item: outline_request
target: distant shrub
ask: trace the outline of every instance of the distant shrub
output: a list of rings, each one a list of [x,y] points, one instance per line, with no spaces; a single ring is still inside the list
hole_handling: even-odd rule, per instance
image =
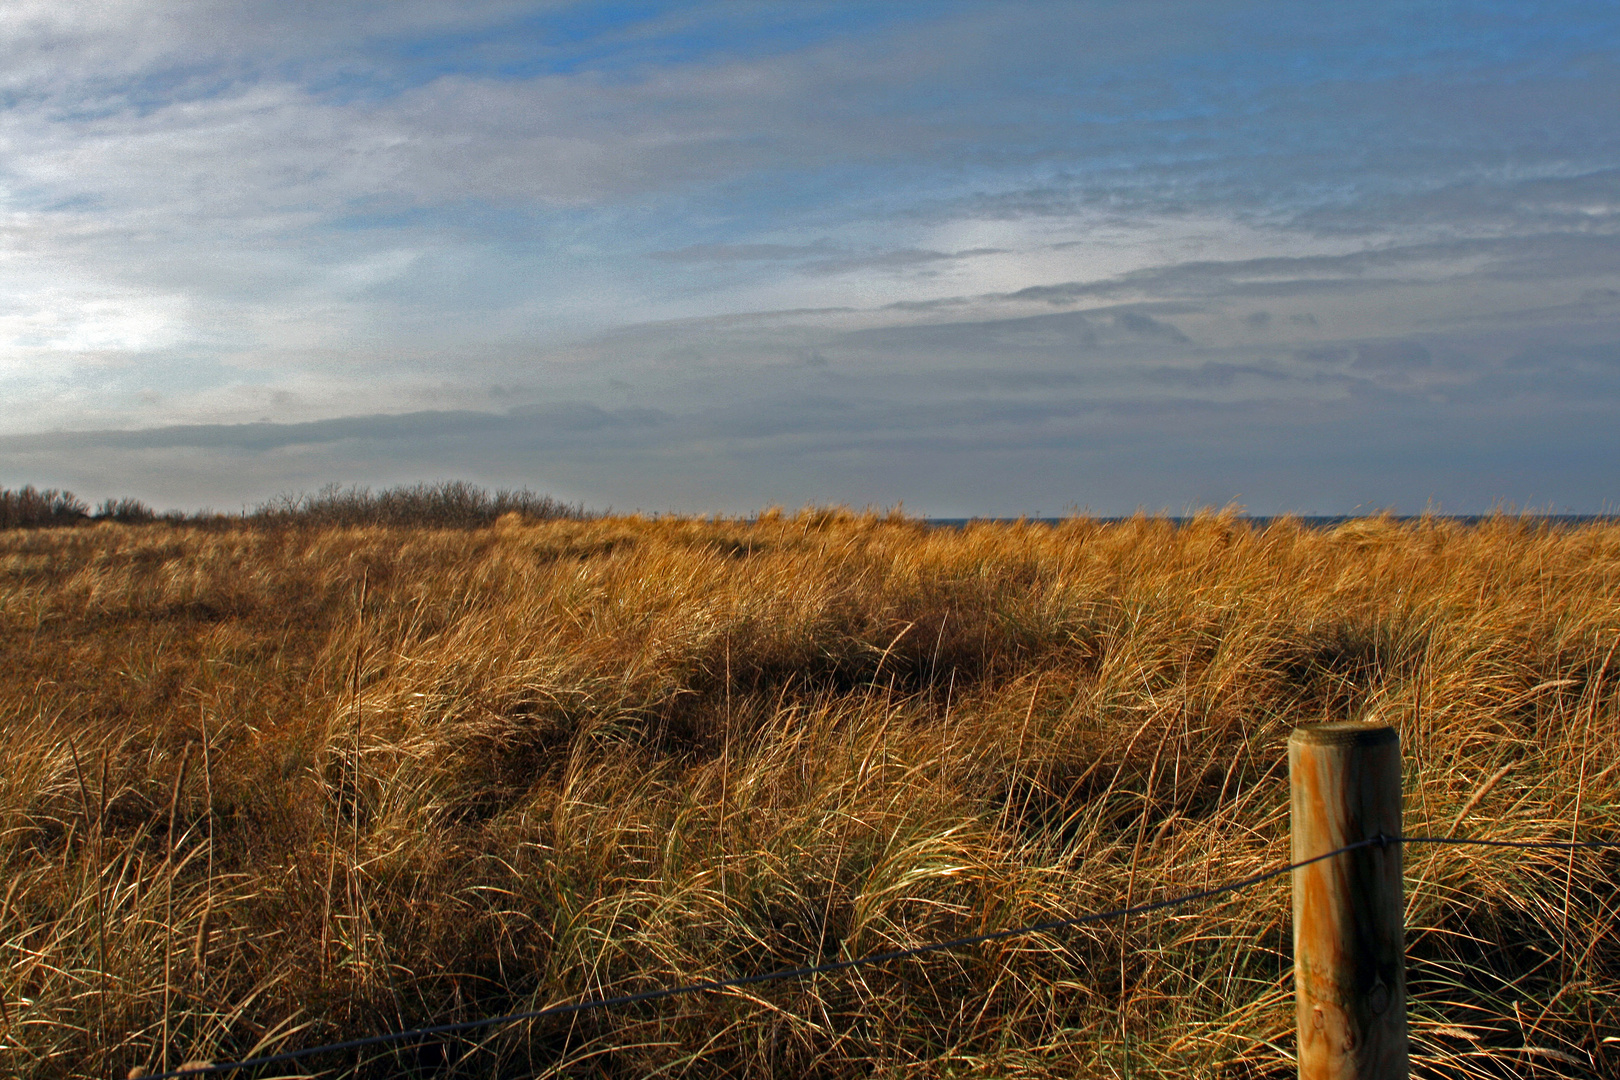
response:
[[[17,490],[0,489],[0,528],[35,528],[74,524],[88,517],[88,506],[70,492],[56,489],[38,490],[30,484]]]
[[[260,505],[247,515],[249,521],[268,525],[325,526],[476,527],[490,524],[511,512],[532,520],[583,519],[588,516],[582,505],[570,504],[525,489],[489,491],[461,480],[397,487],[374,492],[368,488],[328,485],[317,492],[282,496]]]
[[[150,523],[159,519],[158,513],[138,499],[126,497],[117,499],[106,499],[97,507],[94,516],[97,520],[108,520],[126,524]],[[164,515],[164,520],[184,519],[184,515],[175,512]]]
[[[527,520],[582,520],[590,517],[582,505],[570,504],[525,489],[488,491],[465,481],[451,481],[397,487],[374,492],[368,488],[328,485],[316,492],[280,496],[240,515],[201,510],[189,513],[177,510],[157,511],[139,499],[128,497],[103,499],[92,513],[88,505],[68,491],[27,486],[14,490],[0,488],[0,529],[58,526],[94,521],[133,524],[160,523],[208,528],[227,528],[243,524],[276,527],[372,526],[473,528],[492,524],[504,515],[516,514]]]

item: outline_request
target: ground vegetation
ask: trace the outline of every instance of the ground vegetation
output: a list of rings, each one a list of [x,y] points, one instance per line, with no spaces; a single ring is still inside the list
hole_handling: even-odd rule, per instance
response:
[[[1258,527],[1232,515],[933,527],[902,515],[818,508],[741,520],[592,515],[507,506],[490,522],[349,514],[332,494],[283,513],[197,523],[133,513],[0,533],[0,1072],[29,1077],[104,1077],[898,948],[1171,896],[1264,870],[1287,860],[1286,737],[1296,724],[1351,717],[1398,724],[1406,757],[1407,831],[1511,839],[1620,836],[1620,528],[1497,517],[1475,524],[1370,518],[1320,530],[1286,518]],[[828,974],[304,1062],[321,1076],[1290,1077],[1293,1013],[1287,879],[1167,913]],[[1620,853],[1497,852],[1435,846],[1406,853],[1415,1075],[1620,1077]]]

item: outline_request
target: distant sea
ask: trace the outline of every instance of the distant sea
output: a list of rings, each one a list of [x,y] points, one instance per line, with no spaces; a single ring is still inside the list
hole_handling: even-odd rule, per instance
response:
[[[1620,523],[1620,516],[1612,514],[1511,514],[1443,515],[1390,515],[1388,519],[1397,523],[1415,523],[1425,519],[1467,526],[1476,525],[1499,518],[1526,524],[1557,528],[1587,525]],[[943,528],[959,528],[975,523],[1009,524],[1022,521],[1032,524],[1055,525],[1078,518],[1107,524],[1131,521],[1136,515],[1114,516],[1097,516],[1078,514],[1061,517],[1022,517],[922,518],[926,525]],[[1236,515],[1231,520],[1263,529],[1275,521],[1291,519],[1308,528],[1331,529],[1354,521],[1379,519],[1380,515]],[[1195,516],[1169,516],[1148,514],[1148,519],[1167,522],[1179,526],[1194,522]]]

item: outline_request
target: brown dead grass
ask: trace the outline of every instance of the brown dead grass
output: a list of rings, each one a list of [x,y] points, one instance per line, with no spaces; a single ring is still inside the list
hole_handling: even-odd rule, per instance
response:
[[[1284,521],[1259,530],[1229,517],[933,530],[898,517],[828,510],[736,520],[502,521],[488,530],[99,526],[0,534],[0,1072],[35,1077],[99,1077],[164,1067],[860,954],[1169,896],[1279,864],[1287,853],[1285,738],[1294,724],[1348,716],[1398,722],[1407,756],[1408,831],[1525,839],[1620,835],[1620,527],[1553,529],[1506,517],[1475,526],[1366,519],[1326,533]],[[328,1075],[1289,1077],[1292,1015],[1286,879],[1230,897],[1158,916],[886,964],[307,1063]],[[1620,1076],[1616,857],[1422,848],[1407,853],[1415,1074],[1425,1076]]]

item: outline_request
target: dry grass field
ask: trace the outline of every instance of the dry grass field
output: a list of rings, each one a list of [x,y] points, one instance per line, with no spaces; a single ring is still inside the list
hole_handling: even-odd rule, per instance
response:
[[[1525,839],[1620,836],[1620,526],[1554,528],[1504,516],[1477,525],[1368,519],[1323,531],[1282,520],[1260,530],[1232,517],[931,528],[898,516],[810,510],[751,522],[627,517],[537,521],[510,515],[479,529],[283,522],[90,524],[0,533],[0,1075],[104,1078],[713,977],[743,975],[1168,897],[1287,861],[1286,740],[1296,723],[1381,717],[1402,729],[1409,832]],[[308,1061],[259,1075],[718,1077],[1285,1077],[1293,1074],[1287,878],[1173,912],[817,976]],[[1406,855],[1415,1075],[1620,1077],[1620,855],[1412,848]]]

